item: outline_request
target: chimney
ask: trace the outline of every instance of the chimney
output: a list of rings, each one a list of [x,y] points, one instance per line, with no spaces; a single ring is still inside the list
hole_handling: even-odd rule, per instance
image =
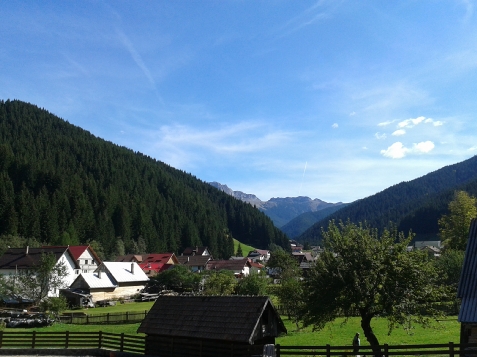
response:
[[[26,255],[30,254],[29,253],[29,246],[27,246],[26,249]]]
[[[98,270],[98,278],[101,279],[101,270],[102,269]]]
[[[190,257],[187,257],[187,262],[191,261],[190,260]]]
[[[134,263],[131,263],[131,273],[134,274]]]

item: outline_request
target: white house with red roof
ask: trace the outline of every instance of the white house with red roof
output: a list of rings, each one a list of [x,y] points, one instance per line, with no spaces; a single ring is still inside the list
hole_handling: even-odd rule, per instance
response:
[[[68,250],[75,261],[79,268],[80,269],[75,270],[75,274],[77,275],[81,273],[91,273],[95,271],[102,262],[98,255],[94,251],[90,245],[82,245],[80,246],[56,246],[58,247],[50,246],[45,246],[42,248],[63,248]]]

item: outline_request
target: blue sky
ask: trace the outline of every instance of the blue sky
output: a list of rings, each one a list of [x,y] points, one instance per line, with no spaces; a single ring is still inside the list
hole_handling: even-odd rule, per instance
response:
[[[0,98],[23,100],[40,106],[101,138],[146,154],[206,181],[217,181],[236,190],[255,194],[260,198],[306,196],[332,202],[348,202],[371,195],[399,182],[411,180],[447,165],[462,161],[477,154],[477,22],[476,3],[472,1],[383,1],[209,0],[165,1],[3,1],[0,28]]]

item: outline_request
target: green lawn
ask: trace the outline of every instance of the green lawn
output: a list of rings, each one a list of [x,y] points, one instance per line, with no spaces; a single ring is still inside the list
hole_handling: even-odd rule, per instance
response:
[[[85,309],[66,310],[65,313],[71,313],[71,312],[75,313],[82,312],[90,315],[99,314],[111,313],[130,312],[141,312],[147,310],[148,312],[154,303],[154,300],[149,302],[138,302],[126,303],[122,304],[119,302],[114,306],[100,307]]]
[[[428,344],[447,343],[451,342],[458,343],[460,338],[460,325],[457,321],[457,316],[450,316],[445,321],[435,322],[432,327],[427,328],[423,328],[418,325],[408,333],[401,327],[393,330],[390,336],[388,330],[387,320],[383,318],[376,318],[372,320],[372,327],[376,334],[380,344],[396,345],[417,344]],[[282,317],[288,332],[287,335],[277,338],[276,342],[282,345],[321,346],[328,344],[336,346],[351,345],[352,339],[356,332],[359,332],[361,336],[361,346],[369,345],[364,335],[360,326],[360,318],[350,318],[347,323],[343,325],[344,319],[338,319],[333,323],[329,323],[323,330],[314,332],[309,327],[298,332],[295,325],[285,317]]]
[[[249,252],[255,250],[256,248],[246,245],[236,240],[236,239],[232,239],[234,240],[234,255],[237,251],[237,250],[239,243],[240,243],[242,249],[243,255],[244,257],[248,256]]]
[[[338,319],[334,322],[327,325],[323,330],[314,332],[309,328],[297,330],[296,326],[284,316],[282,318],[289,333],[277,338],[276,342],[284,346],[324,346],[328,344],[336,346],[350,345],[355,332],[361,332],[361,345],[366,346],[368,343],[361,330],[359,318],[351,318],[343,325],[344,319]],[[387,320],[380,318],[373,319],[372,326],[381,344],[397,345],[416,344],[425,344],[459,342],[460,326],[456,316],[452,316],[443,321],[434,322],[432,327],[423,328],[418,325],[409,333],[401,327],[396,329],[388,336],[388,329]],[[135,335],[140,323],[109,325],[81,325],[61,324],[57,323],[50,327],[31,329],[11,329],[11,331],[19,330],[24,331],[70,331],[95,332],[100,331]],[[79,310],[73,310],[73,312],[82,312],[92,315],[106,313],[142,311],[149,310],[154,302],[144,302],[142,303],[127,303],[109,307]]]

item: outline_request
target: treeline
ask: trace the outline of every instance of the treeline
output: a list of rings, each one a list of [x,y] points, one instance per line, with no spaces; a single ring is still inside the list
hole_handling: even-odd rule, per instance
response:
[[[138,250],[153,252],[179,252],[187,246],[208,246],[215,257],[228,257],[233,254],[233,238],[250,245],[265,249],[271,243],[284,247],[288,245],[288,238],[275,227],[269,218],[250,205],[235,199],[190,175],[145,155],[103,140],[33,105],[19,101],[0,101],[0,236],[19,236],[34,239],[52,245],[82,244],[94,241],[100,244],[108,257],[121,252],[123,246],[125,253],[144,253]]]
[[[330,220],[340,221],[365,222],[381,231],[392,222],[400,231],[416,233],[416,239],[436,239],[439,231],[438,226],[438,219],[444,214],[448,214],[448,204],[452,200],[455,191],[465,191],[474,196],[477,196],[477,155],[460,163],[444,167],[417,179],[392,186],[383,191],[371,196],[354,202],[318,222],[302,234],[297,240],[320,243],[322,238],[322,227],[327,227]]]

